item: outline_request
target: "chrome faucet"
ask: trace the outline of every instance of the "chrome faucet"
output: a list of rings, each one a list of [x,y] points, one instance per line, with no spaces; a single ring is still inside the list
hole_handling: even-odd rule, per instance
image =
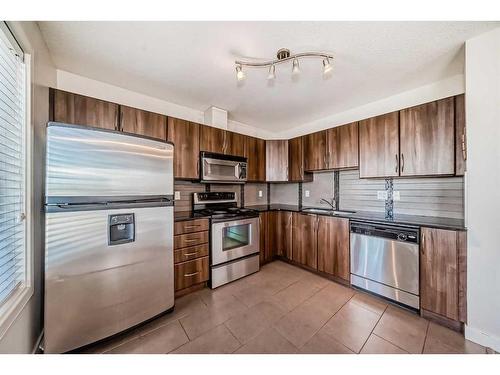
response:
[[[324,204],[328,204],[331,208],[332,210],[336,210],[336,202],[335,198],[331,198],[331,201],[323,198],[321,198],[320,201],[320,203]]]

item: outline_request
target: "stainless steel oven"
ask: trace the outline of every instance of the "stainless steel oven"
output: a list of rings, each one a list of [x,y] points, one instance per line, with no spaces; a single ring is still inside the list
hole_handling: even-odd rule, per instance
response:
[[[215,288],[259,270],[259,217],[253,217],[251,218],[245,218],[232,221],[215,222],[212,224],[211,263],[211,287]]]
[[[247,158],[236,156],[211,153],[205,152],[200,153],[201,164],[201,182],[213,183],[215,182],[222,183],[244,183],[247,179]]]

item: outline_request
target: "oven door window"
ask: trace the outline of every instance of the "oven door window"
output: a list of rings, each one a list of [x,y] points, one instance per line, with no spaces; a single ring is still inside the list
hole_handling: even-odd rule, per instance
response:
[[[250,224],[242,224],[244,225],[239,225],[227,227],[224,228],[222,234],[222,239],[223,251],[226,251],[249,245],[251,240],[251,233]]]

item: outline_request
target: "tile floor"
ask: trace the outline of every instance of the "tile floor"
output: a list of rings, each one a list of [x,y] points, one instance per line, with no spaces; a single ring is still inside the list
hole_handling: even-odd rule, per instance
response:
[[[466,340],[459,334],[367,294],[355,291],[283,262],[275,261],[263,267],[260,272],[214,290],[205,289],[178,299],[174,311],[127,333],[85,349],[80,353],[292,353],[337,353],[341,354],[364,353],[486,353],[486,348]]]

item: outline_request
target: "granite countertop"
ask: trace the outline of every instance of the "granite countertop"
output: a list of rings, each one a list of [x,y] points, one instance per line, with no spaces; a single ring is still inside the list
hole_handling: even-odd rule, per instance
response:
[[[343,214],[333,215],[335,217],[348,218],[354,220],[367,221],[377,223],[388,223],[429,227],[442,229],[461,230],[466,230],[465,223],[463,219],[424,216],[406,215],[394,215],[393,220],[386,219],[383,213],[357,211],[352,214]],[[298,205],[290,205],[272,204],[270,205],[246,206],[244,207],[247,208],[254,209],[258,211],[283,211],[302,212]],[[332,215],[324,214],[327,216],[332,216]],[[320,215],[322,213],[314,213]]]

